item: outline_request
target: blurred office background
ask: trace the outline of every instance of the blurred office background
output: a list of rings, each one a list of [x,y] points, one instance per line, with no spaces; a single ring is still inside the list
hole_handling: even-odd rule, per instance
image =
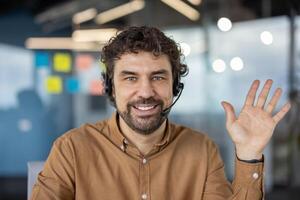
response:
[[[226,166],[226,173],[229,180],[233,178],[234,149],[225,129],[225,118],[220,102],[225,99],[234,105],[238,113],[241,108],[247,91],[254,78],[263,81],[269,78],[274,80],[273,92],[276,87],[283,87],[284,93],[280,106],[290,99],[293,106],[289,114],[277,127],[271,142],[265,151],[266,167],[266,199],[297,199],[300,187],[300,144],[300,95],[300,3],[296,0],[119,0],[0,0],[0,199],[27,199],[27,163],[31,161],[42,161],[46,159],[53,141],[66,131],[87,122],[93,122],[109,117],[114,110],[108,102],[103,91],[103,86],[100,74],[105,68],[99,61],[101,48],[105,42],[119,30],[129,25],[146,25],[158,27],[178,42],[183,50],[190,72],[188,76],[184,78],[185,88],[181,97],[172,110],[170,118],[174,121],[202,131],[211,136],[218,145]]]

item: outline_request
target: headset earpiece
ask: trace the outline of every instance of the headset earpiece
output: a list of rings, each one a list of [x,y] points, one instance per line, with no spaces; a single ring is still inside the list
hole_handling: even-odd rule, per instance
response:
[[[183,83],[179,82],[179,77],[177,77],[175,81],[174,79],[173,86],[173,95],[176,96],[179,94],[182,89],[183,89],[184,85]]]
[[[103,73],[104,80],[105,84],[105,92],[109,97],[112,93],[112,84],[110,79],[107,74],[108,73]]]

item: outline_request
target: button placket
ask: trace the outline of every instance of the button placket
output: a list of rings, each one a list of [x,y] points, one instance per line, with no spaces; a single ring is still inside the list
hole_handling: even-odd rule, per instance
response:
[[[142,157],[140,161],[140,167],[141,171],[140,175],[140,185],[141,199],[144,200],[150,200],[149,187],[150,181],[150,177],[149,161],[146,157]]]

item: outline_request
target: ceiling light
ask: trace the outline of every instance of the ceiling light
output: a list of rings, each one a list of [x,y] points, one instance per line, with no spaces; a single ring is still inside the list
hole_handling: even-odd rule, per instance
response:
[[[212,66],[213,70],[218,73],[224,72],[226,68],[226,66],[225,62],[221,59],[217,59],[213,62]]]
[[[94,18],[97,14],[97,10],[95,8],[91,8],[86,10],[85,10],[81,12],[76,13],[73,17],[72,20],[74,24],[79,24],[90,20]]]
[[[180,45],[182,52],[184,55],[184,56],[188,56],[190,54],[191,50],[190,45],[189,45],[186,43],[182,42],[181,44],[180,42]]]
[[[244,65],[243,60],[239,57],[235,57],[231,59],[230,64],[231,68],[235,71],[239,71],[243,69]]]
[[[31,49],[42,49],[51,50],[49,49],[59,50],[63,49],[64,50],[69,50],[88,51],[100,51],[101,47],[102,47],[101,44],[93,42],[76,42],[71,38],[28,38],[25,43],[26,48]]]
[[[102,12],[96,16],[95,21],[99,24],[103,24],[105,23],[116,19],[130,14],[134,12],[138,11],[144,8],[145,4],[144,0],[134,0],[130,2],[116,7],[106,11]]]
[[[197,21],[200,17],[200,13],[195,9],[182,1],[178,0],[160,0],[163,2],[174,9],[188,18],[193,21]]]
[[[187,1],[194,5],[200,5],[202,2],[202,0],[189,0]]]
[[[105,43],[112,37],[116,35],[117,31],[117,29],[112,28],[109,28],[105,29],[99,29],[81,30],[77,30],[73,32],[72,37],[75,42],[100,42]]]
[[[224,32],[229,31],[232,27],[232,23],[230,19],[223,17],[219,19],[217,23],[218,28],[222,31]]]
[[[271,32],[267,31],[263,31],[260,35],[260,38],[263,44],[264,43],[265,45],[269,45],[273,43],[273,36]]]

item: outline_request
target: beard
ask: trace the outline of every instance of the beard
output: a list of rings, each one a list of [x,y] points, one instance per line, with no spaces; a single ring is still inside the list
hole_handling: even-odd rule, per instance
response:
[[[129,127],[136,132],[141,134],[144,135],[148,135],[154,132],[155,131],[162,125],[166,118],[166,116],[161,114],[163,109],[163,101],[161,100],[156,100],[152,97],[147,99],[142,99],[135,101],[129,102],[126,107],[126,110],[122,112],[117,107],[117,111],[122,118]],[[155,107],[158,107],[158,112],[150,116],[147,116],[143,117],[135,115],[132,110],[136,108],[133,108],[140,104],[144,104],[155,105]]]

